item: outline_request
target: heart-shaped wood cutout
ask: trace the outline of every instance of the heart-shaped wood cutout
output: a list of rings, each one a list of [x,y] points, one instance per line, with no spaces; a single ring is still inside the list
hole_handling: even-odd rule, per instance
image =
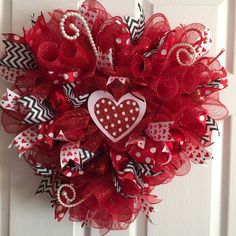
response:
[[[94,122],[101,131],[113,142],[117,142],[129,134],[139,123],[142,119],[145,113],[146,109],[146,102],[144,97],[138,93],[128,93],[121,97],[119,101],[116,101],[112,95],[108,92],[99,90],[91,94],[88,100],[88,108],[90,115]]]

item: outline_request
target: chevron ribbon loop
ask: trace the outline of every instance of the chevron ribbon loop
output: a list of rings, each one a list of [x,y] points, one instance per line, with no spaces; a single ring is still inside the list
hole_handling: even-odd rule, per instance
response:
[[[81,95],[78,97],[76,96],[74,92],[74,88],[75,88],[77,83],[70,83],[63,85],[63,88],[64,92],[68,98],[69,102],[74,106],[72,107],[81,107],[87,100],[89,96],[89,94],[88,93]]]
[[[38,67],[35,60],[33,55],[27,45],[21,44],[17,44],[17,43],[5,40],[3,40],[3,42],[5,45],[6,54],[1,58],[0,63],[2,65],[4,65],[11,68],[21,69],[25,69],[29,70],[33,69],[37,69]]]
[[[30,110],[29,112],[24,119],[25,122],[29,124],[39,123],[48,121],[53,119],[55,116],[54,112],[45,104],[45,101],[42,101],[36,98],[35,96],[31,95],[32,96],[27,96],[19,98],[18,101],[20,103],[25,107],[29,108]]]
[[[52,207],[56,204],[57,200],[56,193],[59,188],[61,184],[61,180],[58,179],[56,180],[55,181],[53,175],[51,175],[43,177],[37,190],[35,194],[36,195],[40,194],[41,193],[46,193],[50,196],[51,200],[51,203]]]
[[[126,22],[130,33],[133,41],[134,42],[140,38],[143,34],[145,26],[145,18],[144,11],[141,5],[139,3],[138,6],[140,15],[138,19],[128,16],[124,17],[124,18]]]

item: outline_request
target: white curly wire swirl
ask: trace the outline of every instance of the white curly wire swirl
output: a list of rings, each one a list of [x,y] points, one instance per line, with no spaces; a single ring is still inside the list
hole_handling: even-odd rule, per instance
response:
[[[65,30],[65,24],[66,20],[70,17],[75,17],[79,19],[83,24],[84,27],[86,31],[91,45],[95,55],[98,56],[98,51],[96,47],[95,43],[90,30],[87,22],[83,16],[76,12],[68,12],[64,14],[60,21],[60,30],[64,38],[65,38],[72,41],[72,40],[76,40],[80,35],[80,30],[76,27],[74,23],[72,23],[68,26],[74,31],[75,34],[72,36],[68,35],[66,31]]]
[[[170,56],[176,48],[180,48],[176,50],[176,59],[179,64],[179,65],[184,66],[190,66],[196,61],[197,55],[195,48],[190,44],[186,43],[179,43],[173,46],[172,46],[168,53],[167,58],[171,57]],[[185,54],[190,60],[190,62],[186,63],[182,62],[180,58],[180,53],[185,53]],[[185,49],[188,48],[189,50]]]
[[[84,202],[91,194],[87,195],[86,197],[79,201],[75,203],[71,203],[76,199],[76,192],[73,186],[69,184],[62,184],[57,191],[57,199],[60,204],[66,208],[72,208],[77,206]],[[70,189],[72,193],[72,197],[71,198],[68,196],[68,192],[64,189],[67,188],[69,188]],[[66,203],[62,201],[61,197],[61,193],[64,198],[65,198],[66,202]]]

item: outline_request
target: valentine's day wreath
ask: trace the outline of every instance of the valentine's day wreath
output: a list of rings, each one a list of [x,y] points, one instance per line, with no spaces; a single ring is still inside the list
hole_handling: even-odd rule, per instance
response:
[[[154,207],[160,200],[151,193],[155,186],[170,182],[174,176],[186,175],[190,169],[190,163],[203,164],[213,156],[205,148],[211,145],[212,132],[218,129],[216,121],[227,117],[227,109],[219,100],[218,92],[227,86],[226,72],[217,59],[222,52],[215,57],[206,56],[212,42],[212,38],[209,29],[200,23],[178,26],[172,30],[164,14],[156,13],[146,21],[142,7],[139,4],[140,18],[111,16],[99,2],[86,0],[77,11],[70,11],[55,10],[49,14],[50,18],[47,22],[42,13],[29,29],[23,31],[23,36],[10,33],[4,35],[5,52],[0,61],[0,76],[12,84],[0,102],[2,110],[1,122],[7,133],[16,134],[11,146],[17,147],[20,158],[22,155],[37,175],[41,176],[42,180],[36,194],[45,192],[50,196],[52,205],[55,210],[55,217],[59,222],[68,211],[70,220],[84,222],[101,230],[102,235],[111,230],[127,229],[142,210],[150,221],[150,213],[154,212]]]

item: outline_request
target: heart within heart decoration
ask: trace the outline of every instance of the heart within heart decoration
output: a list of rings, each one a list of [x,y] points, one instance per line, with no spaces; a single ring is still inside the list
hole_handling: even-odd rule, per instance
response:
[[[146,102],[144,97],[138,93],[128,93],[123,96],[117,102],[115,99],[110,93],[102,90],[98,90],[91,94],[88,100],[88,110],[92,119],[97,126],[103,134],[113,142],[118,142],[130,133],[139,123],[142,119],[145,113],[146,109]]]

